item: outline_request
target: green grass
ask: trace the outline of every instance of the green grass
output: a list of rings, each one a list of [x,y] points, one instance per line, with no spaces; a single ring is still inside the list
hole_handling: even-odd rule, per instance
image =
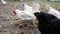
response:
[[[48,4],[54,8],[58,10],[60,10],[60,2],[54,2],[42,1],[37,1],[41,6],[41,8],[44,8],[46,3],[47,4]],[[37,0],[25,0],[26,3],[31,5],[32,1],[33,2]],[[20,2],[15,2],[14,0],[14,3],[18,3]],[[13,1],[11,2],[10,0],[11,4]]]
[[[45,2],[41,1],[40,3],[41,7],[45,7],[45,4],[48,4],[54,8],[58,10],[60,10],[60,2]]]
[[[54,2],[42,1],[38,1],[38,2],[41,6],[41,8],[44,8],[46,3],[47,4],[48,4],[54,8],[58,10],[60,10],[60,2]],[[35,1],[27,1],[27,3],[30,3]]]

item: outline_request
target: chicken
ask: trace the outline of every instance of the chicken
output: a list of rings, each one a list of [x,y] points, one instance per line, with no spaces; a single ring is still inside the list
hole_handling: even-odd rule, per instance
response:
[[[35,23],[36,16],[35,18],[34,13],[36,12],[40,12],[40,11],[33,8],[31,8],[30,12],[29,10],[29,6],[27,10],[27,8],[23,10],[23,11],[16,9],[17,10],[13,10],[13,12],[16,16],[22,20],[33,20],[33,23]],[[37,5],[39,7],[37,4],[33,6],[36,7],[38,10]],[[25,6],[27,7],[27,5]]]
[[[55,16],[60,19],[60,12],[57,10],[51,7],[50,5],[46,4],[46,9],[48,10],[48,14],[51,14]]]
[[[32,19],[33,17],[31,14],[24,10],[24,11],[18,10],[17,8],[16,10],[13,10],[13,13],[19,18],[22,20],[29,20],[29,19]],[[24,11],[25,11],[25,12]]]
[[[20,20],[21,18],[21,21],[25,20],[29,20],[27,21],[32,20],[32,23],[35,24],[36,20],[35,22],[36,17],[31,13],[28,13],[30,12],[23,10],[25,11],[23,11],[16,9],[17,10],[13,10],[13,12]]]
[[[39,12],[41,13],[37,12],[33,14],[37,17],[37,18],[39,22],[38,24],[38,28],[41,33],[42,34],[55,34],[59,33],[60,34],[60,19],[59,19],[55,16],[54,15],[43,12]]]
[[[1,0],[2,4],[5,5],[6,5],[7,2],[5,0]]]

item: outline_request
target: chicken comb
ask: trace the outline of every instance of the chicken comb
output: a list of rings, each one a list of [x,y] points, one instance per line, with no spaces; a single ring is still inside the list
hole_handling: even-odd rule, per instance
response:
[[[13,12],[16,16],[16,9],[14,9]]]

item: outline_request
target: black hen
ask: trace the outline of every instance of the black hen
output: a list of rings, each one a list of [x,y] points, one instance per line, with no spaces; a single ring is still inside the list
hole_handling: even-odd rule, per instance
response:
[[[33,14],[37,17],[38,21],[39,21],[38,26],[39,31],[43,34],[55,34],[59,33],[60,34],[59,31],[60,33],[60,18],[59,20],[56,16],[46,13],[42,12],[38,13],[40,12],[37,12]]]

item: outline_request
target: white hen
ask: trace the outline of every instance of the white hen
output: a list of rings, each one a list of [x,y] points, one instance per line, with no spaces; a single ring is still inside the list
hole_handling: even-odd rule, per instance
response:
[[[5,0],[1,0],[1,1],[4,6],[7,2]]]
[[[28,15],[27,13],[29,12],[25,11],[25,12],[17,9],[15,10],[13,10],[13,12],[16,16],[22,20],[29,20],[33,18],[30,13]]]
[[[51,14],[55,16],[60,19],[60,12],[57,10],[53,8],[47,4],[46,5],[46,9],[48,10],[48,14]]]
[[[17,15],[18,18],[20,18],[21,20],[33,20],[33,23],[35,23],[35,19],[37,18],[34,15],[35,12],[41,12],[39,11],[38,7],[40,7],[40,6],[38,6],[38,4],[35,5],[33,5],[34,8],[31,9],[30,11],[28,9],[25,9],[22,11],[17,9],[16,10],[13,10],[13,13],[16,15]],[[36,8],[38,9],[37,11]],[[35,8],[35,7],[37,7]],[[27,6],[26,6],[27,7]]]

